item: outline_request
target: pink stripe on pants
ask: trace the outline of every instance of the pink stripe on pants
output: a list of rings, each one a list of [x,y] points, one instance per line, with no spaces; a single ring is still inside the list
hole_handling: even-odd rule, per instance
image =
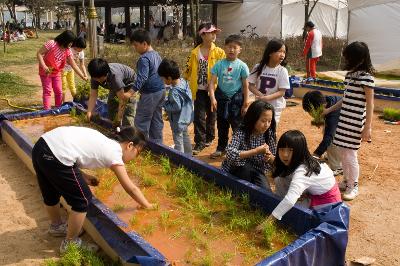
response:
[[[54,91],[55,99],[55,106],[57,107],[61,106],[62,102],[62,82],[60,74],[56,75],[58,76],[54,76],[40,75],[43,91],[43,105],[45,110],[47,110],[51,108],[51,94],[52,90]]]

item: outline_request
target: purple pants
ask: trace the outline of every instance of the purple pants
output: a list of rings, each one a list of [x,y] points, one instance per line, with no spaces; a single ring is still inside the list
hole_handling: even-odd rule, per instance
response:
[[[62,82],[61,75],[54,76],[40,75],[43,91],[43,102],[44,110],[47,110],[51,108],[51,94],[52,90],[54,91],[55,99],[55,106],[57,107],[61,106],[62,102]]]

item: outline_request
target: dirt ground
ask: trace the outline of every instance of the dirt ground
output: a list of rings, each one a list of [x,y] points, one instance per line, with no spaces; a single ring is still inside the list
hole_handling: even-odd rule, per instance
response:
[[[350,234],[346,257],[348,261],[364,256],[371,257],[377,259],[375,265],[400,265],[400,257],[398,250],[400,243],[400,194],[397,180],[400,175],[400,157],[398,139],[400,135],[400,127],[383,123],[374,113],[372,144],[364,143],[359,152],[359,160],[361,169],[360,184],[360,196],[348,204],[351,208]],[[40,193],[35,178],[12,151],[9,147],[0,141],[0,197],[1,201],[0,210],[1,215],[0,220],[0,265],[41,265],[45,259],[58,256],[58,249],[61,239],[52,238],[45,233],[49,222],[42,204]],[[314,149],[320,141],[322,134],[321,129],[310,126],[310,118],[299,106],[284,109],[278,129],[278,137],[285,131],[291,129],[299,129],[305,134],[309,143],[310,150]],[[213,145],[199,154],[198,158],[219,166],[220,161],[209,159],[209,154],[213,152],[216,146],[216,140]],[[164,129],[165,145],[173,145],[171,131],[167,122]],[[34,97],[38,97],[39,103],[41,95],[39,91]],[[193,126],[190,131],[193,137]],[[299,99],[293,99],[298,103]]]

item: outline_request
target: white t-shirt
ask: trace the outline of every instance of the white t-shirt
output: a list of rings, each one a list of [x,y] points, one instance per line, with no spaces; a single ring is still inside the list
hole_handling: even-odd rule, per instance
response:
[[[59,127],[48,132],[43,135],[42,136],[53,153],[60,162],[67,166],[72,166],[76,164],[81,168],[91,169],[102,168],[108,168],[114,165],[124,165],[122,158],[122,149],[120,145],[117,141],[110,139],[94,129],[83,127],[67,126],[69,127]]]
[[[248,78],[248,82],[256,85],[256,87],[259,91],[265,95],[269,95],[274,93],[278,91],[278,89],[290,89],[289,77],[288,72],[286,68],[280,65],[274,68],[271,68],[265,65],[259,77],[257,77],[257,73],[254,73],[259,64],[256,64],[250,73],[250,75]],[[281,97],[268,102],[276,108],[286,108],[286,102],[284,97]]]
[[[79,59],[79,60],[83,60],[85,56],[84,57],[84,53],[83,49],[81,52],[76,51],[74,48],[71,48],[72,55],[72,59],[76,61]],[[68,71],[72,70],[72,68],[67,62],[64,67],[64,71]]]
[[[198,80],[197,82],[198,86],[198,90],[208,90],[208,58],[206,58],[204,57],[199,48],[198,73]]]
[[[321,195],[327,192],[332,189],[336,182],[335,178],[332,171],[326,163],[322,163],[320,172],[317,176],[314,172],[311,176],[306,176],[307,171],[304,165],[300,165],[292,174],[291,176],[285,177],[292,179],[287,193],[283,200],[279,203],[275,209],[273,210],[272,215],[279,220],[281,220],[282,216],[294,206],[297,201],[303,193],[305,191],[312,195]]]

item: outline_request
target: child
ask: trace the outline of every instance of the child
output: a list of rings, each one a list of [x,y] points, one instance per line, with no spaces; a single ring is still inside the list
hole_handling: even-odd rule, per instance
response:
[[[333,139],[337,126],[339,120],[339,116],[340,110],[336,110],[324,116],[324,132],[323,139],[318,146],[312,155],[320,158],[326,152],[327,156],[328,164],[333,171],[335,176],[343,173],[341,162],[339,149],[337,145],[332,144]],[[319,91],[309,91],[303,96],[302,105],[304,110],[311,115],[311,111],[318,109],[322,106],[323,110],[324,110],[332,106],[341,100],[341,97],[337,96],[325,96]]]
[[[95,106],[98,95],[98,87],[101,86],[106,89],[110,90],[107,103],[108,107],[108,118],[113,121],[115,126],[119,126],[120,124],[134,126],[134,121],[136,106],[136,97],[126,98],[123,92],[131,88],[136,76],[134,71],[129,67],[125,65],[117,63],[109,63],[105,60],[100,58],[95,58],[90,61],[88,65],[88,70],[91,77],[91,88],[88,105],[87,116],[88,120],[90,120]]]
[[[71,66],[67,63],[64,68],[63,70],[62,77],[62,90],[63,94],[62,99],[64,103],[65,99],[65,95],[68,89],[69,89],[73,98],[75,97],[76,93],[75,81],[74,72]],[[76,38],[73,43],[71,48],[72,56],[73,60],[75,61],[79,60],[79,67],[84,75],[84,76],[88,76],[87,75],[84,59],[84,51],[83,51],[86,47],[86,42],[84,38]]]
[[[204,23],[199,26],[196,42],[196,47],[192,50],[187,62],[186,69],[184,73],[184,77],[189,83],[194,102],[194,139],[195,145],[192,153],[197,156],[204,148],[210,146],[215,137],[215,126],[216,114],[211,109],[210,99],[208,95],[208,88],[211,75],[211,70],[217,61],[225,58],[225,51],[215,45],[216,36],[221,30],[210,23]]]
[[[271,170],[271,166],[276,152],[276,123],[274,119],[274,109],[272,105],[259,100],[257,100],[250,105],[243,119],[243,123],[233,134],[231,143],[226,148],[227,153],[226,158],[223,162],[221,167],[223,171],[228,172],[242,179],[246,180],[270,191],[270,187],[266,177],[266,172]]]
[[[251,92],[255,94],[256,98],[272,104],[275,110],[275,119],[277,124],[279,123],[281,114],[283,110],[286,106],[286,102],[284,96],[285,90],[290,89],[289,77],[287,69],[284,67],[286,64],[286,56],[287,48],[282,40],[272,39],[267,45],[260,63],[255,65],[249,78],[249,88]]]
[[[161,56],[152,48],[151,43],[150,33],[143,29],[135,30],[130,37],[130,41],[136,52],[140,54],[140,56],[137,62],[137,78],[134,83],[132,89],[127,93],[127,97],[132,97],[136,92],[140,92],[140,98],[137,107],[135,119],[135,126],[145,134],[149,139],[159,143],[163,143],[163,138],[162,131],[164,126],[162,116],[162,107],[164,103],[165,95],[165,90],[163,82],[157,72],[159,66],[161,62]]]
[[[55,106],[58,107],[62,105],[62,91],[61,72],[67,62],[83,80],[87,80],[87,78],[80,70],[72,58],[72,54],[70,48],[76,37],[72,31],[67,30],[60,34],[53,40],[47,41],[43,47],[41,47],[37,53],[37,58],[39,62],[39,73],[43,89],[43,101],[44,109],[47,110],[51,108],[50,100],[51,96],[52,87],[55,95]]]
[[[291,209],[303,193],[307,192],[310,198],[310,208],[317,209],[340,202],[341,198],[339,189],[332,171],[325,163],[319,163],[318,160],[311,155],[308,149],[305,136],[299,130],[291,130],[286,132],[280,137],[277,147],[278,156],[275,157],[274,168],[272,175],[274,179],[277,194],[284,197],[283,199],[271,213],[269,220],[281,219],[284,214]]]
[[[248,105],[248,85],[247,78],[249,75],[249,70],[246,64],[237,57],[241,51],[242,42],[239,35],[230,35],[225,41],[225,52],[227,57],[217,62],[211,71],[212,75],[209,88],[209,92],[212,111],[217,110],[218,145],[216,151],[211,154],[211,158],[216,158],[220,157],[225,153],[225,149],[228,143],[229,126],[231,126],[233,133],[241,123],[242,117],[246,112]],[[218,87],[215,92],[217,80],[218,78]]]
[[[324,114],[326,115],[335,110],[341,107],[338,125],[336,131],[333,143],[340,147],[344,179],[340,186],[341,189],[345,191],[343,195],[343,200],[353,200],[358,194],[358,189],[359,167],[357,156],[357,151],[360,147],[361,141],[371,142],[371,137],[372,121],[374,105],[374,79],[372,75],[375,72],[371,62],[369,50],[367,44],[363,42],[353,42],[344,49],[343,54],[345,61],[345,70],[350,71],[346,74],[345,81],[346,88],[344,94],[343,99],[331,107],[325,110]]]
[[[108,167],[114,172],[125,191],[141,206],[145,208],[154,208],[153,204],[150,204],[137,186],[133,184],[128,175],[124,164],[136,158],[145,145],[145,136],[140,132],[132,127],[122,128],[116,135],[116,141],[108,138],[99,132],[88,127],[59,127],[44,134],[33,147],[32,154],[32,161],[38,180],[39,185],[51,223],[48,233],[54,236],[66,236],[60,247],[60,253],[64,252],[68,244],[72,242],[81,245],[81,240],[78,236],[82,228],[92,195],[87,183],[97,186],[98,180],[94,177],[81,172],[79,168],[94,169]],[[62,221],[59,211],[59,203],[61,195],[71,207],[71,211],[69,215],[67,224]]]
[[[171,86],[164,107],[167,112],[173,136],[175,146],[173,147],[177,150],[183,152],[188,155],[192,156],[192,147],[188,132],[188,126],[193,120],[193,108],[191,91],[188,84],[185,80],[180,78],[179,68],[176,62],[168,59],[163,59],[158,69],[158,73],[166,86]]]

